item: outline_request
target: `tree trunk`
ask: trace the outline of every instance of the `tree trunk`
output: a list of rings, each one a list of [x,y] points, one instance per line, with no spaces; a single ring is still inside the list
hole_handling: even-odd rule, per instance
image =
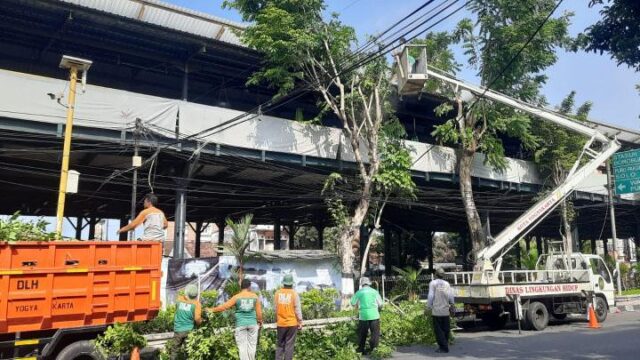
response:
[[[571,227],[568,217],[568,209],[566,201],[562,201],[560,205],[561,207],[561,218],[563,233],[564,248],[566,255],[571,255],[573,250],[573,240],[572,236]]]
[[[360,227],[366,216],[369,208],[371,193],[371,181],[365,181],[359,202],[354,211],[353,215],[350,219],[349,224],[342,229],[338,238],[341,260],[341,266],[342,278],[341,285],[342,308],[346,307],[350,298],[354,293],[353,270],[353,262],[354,258],[353,247],[353,243],[359,240],[358,236]]]
[[[485,237],[484,230],[482,226],[482,222],[477,209],[473,195],[471,170],[475,152],[466,146],[459,151],[458,162],[458,170],[461,196],[467,220],[472,249],[473,263],[478,259],[474,258],[485,245]]]

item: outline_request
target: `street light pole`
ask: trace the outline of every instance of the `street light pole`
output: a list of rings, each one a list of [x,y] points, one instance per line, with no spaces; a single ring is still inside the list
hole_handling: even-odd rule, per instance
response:
[[[134,155],[132,159],[133,171],[132,187],[131,202],[131,209],[130,216],[132,223],[136,216],[137,187],[138,181],[138,169],[141,162],[139,158],[139,149],[138,145],[139,139],[139,133],[141,125],[141,119],[137,118],[135,123],[134,138]],[[135,240],[135,229],[129,232],[129,240]]]
[[[620,272],[620,266],[618,258],[617,239],[617,233],[615,213],[614,200],[614,187],[611,174],[611,167],[609,159],[606,164],[607,168],[607,178],[608,192],[609,206],[611,226],[611,233],[612,239],[616,265],[617,275],[616,280],[618,291],[618,295],[622,295],[621,281]],[[605,255],[605,258],[609,251],[605,247],[604,251]]]
[[[70,77],[69,93],[68,100],[62,160],[59,191],[58,198],[56,218],[56,232],[60,237],[62,234],[67,187],[69,168],[69,162],[75,105],[76,89],[79,69],[83,72],[83,80],[82,78],[83,87],[86,82],[86,73],[92,62],[88,60],[80,59],[67,56],[63,56],[60,67],[69,69]]]

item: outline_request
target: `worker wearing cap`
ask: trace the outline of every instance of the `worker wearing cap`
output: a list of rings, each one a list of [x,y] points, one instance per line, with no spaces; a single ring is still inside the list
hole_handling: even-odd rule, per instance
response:
[[[260,300],[257,294],[251,291],[251,281],[245,278],[241,283],[241,291],[223,304],[212,309],[213,312],[220,312],[235,308],[235,314],[236,325],[235,334],[235,339],[238,347],[240,360],[255,360],[255,355],[257,347],[259,329],[262,325],[262,308]]]
[[[450,284],[444,279],[445,271],[440,267],[436,269],[435,276],[436,278],[430,282],[427,302],[427,306],[431,309],[433,325],[437,342],[439,347],[435,352],[442,353],[449,353],[450,319],[450,309],[454,302],[454,296]]]
[[[274,299],[276,312],[277,328],[276,360],[292,360],[294,352],[295,339],[298,330],[302,329],[302,315],[300,298],[297,293],[293,288],[294,280],[292,274],[286,274],[282,280],[283,287],[275,292]]]
[[[185,289],[184,294],[179,296],[176,303],[176,310],[174,318],[174,341],[175,349],[178,349],[195,326],[201,324],[201,303],[197,300],[198,294],[198,290],[196,286],[190,283]],[[177,351],[172,351],[171,358],[174,359],[177,355]]]
[[[378,346],[380,335],[380,317],[379,310],[383,303],[382,299],[378,291],[370,287],[371,281],[366,277],[362,277],[360,281],[361,287],[351,299],[351,305],[356,307],[359,314],[358,339],[358,353],[368,354],[365,351],[366,338],[370,330],[371,333],[370,342],[370,351],[372,351]]]

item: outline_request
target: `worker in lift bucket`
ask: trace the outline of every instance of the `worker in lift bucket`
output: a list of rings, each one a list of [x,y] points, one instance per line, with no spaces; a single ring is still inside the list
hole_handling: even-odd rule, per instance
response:
[[[427,306],[431,311],[433,325],[437,343],[439,347],[435,352],[442,353],[449,353],[450,316],[454,300],[454,296],[449,283],[444,278],[445,273],[443,269],[439,267],[435,273],[435,279],[430,282],[427,302]]]
[[[190,283],[185,289],[184,294],[179,296],[176,303],[176,310],[174,318],[174,331],[173,346],[171,349],[171,358],[172,360],[177,358],[178,349],[180,348],[190,332],[198,325],[201,323],[201,305],[197,298],[198,298],[198,290],[196,286]]]
[[[161,210],[157,208],[158,198],[155,194],[150,193],[144,196],[143,203],[144,209],[132,222],[118,230],[118,233],[124,233],[135,230],[139,225],[144,224],[144,231],[142,237],[138,240],[149,241],[165,241],[165,230],[168,226],[168,222],[165,215]]]
[[[361,287],[351,299],[351,305],[356,307],[359,315],[358,336],[358,353],[367,354],[372,351],[378,346],[380,335],[380,315],[379,311],[383,304],[383,301],[378,291],[371,287],[371,281],[366,277],[362,277],[360,280]],[[366,339],[370,330],[371,336],[369,342],[370,350],[365,352]]]

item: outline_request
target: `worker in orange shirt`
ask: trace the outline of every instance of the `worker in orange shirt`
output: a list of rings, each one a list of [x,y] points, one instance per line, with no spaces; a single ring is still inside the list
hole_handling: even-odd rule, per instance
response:
[[[132,222],[118,230],[118,233],[124,233],[135,230],[138,226],[144,223],[144,231],[141,240],[146,241],[165,241],[165,230],[168,226],[168,222],[165,215],[161,210],[157,208],[158,199],[156,195],[150,193],[145,196],[143,201],[144,209]]]
[[[262,308],[260,300],[257,294],[251,291],[251,281],[247,279],[243,279],[241,283],[241,291],[222,305],[208,309],[215,313],[225,311],[233,308],[235,311],[236,328],[235,329],[235,339],[238,347],[240,360],[255,360],[259,330],[262,325]]]
[[[300,298],[295,290],[292,288],[294,283],[292,274],[286,274],[282,280],[283,288],[276,291],[274,298],[276,312],[277,328],[276,360],[293,360],[295,339],[298,330],[302,329],[302,315]]]

